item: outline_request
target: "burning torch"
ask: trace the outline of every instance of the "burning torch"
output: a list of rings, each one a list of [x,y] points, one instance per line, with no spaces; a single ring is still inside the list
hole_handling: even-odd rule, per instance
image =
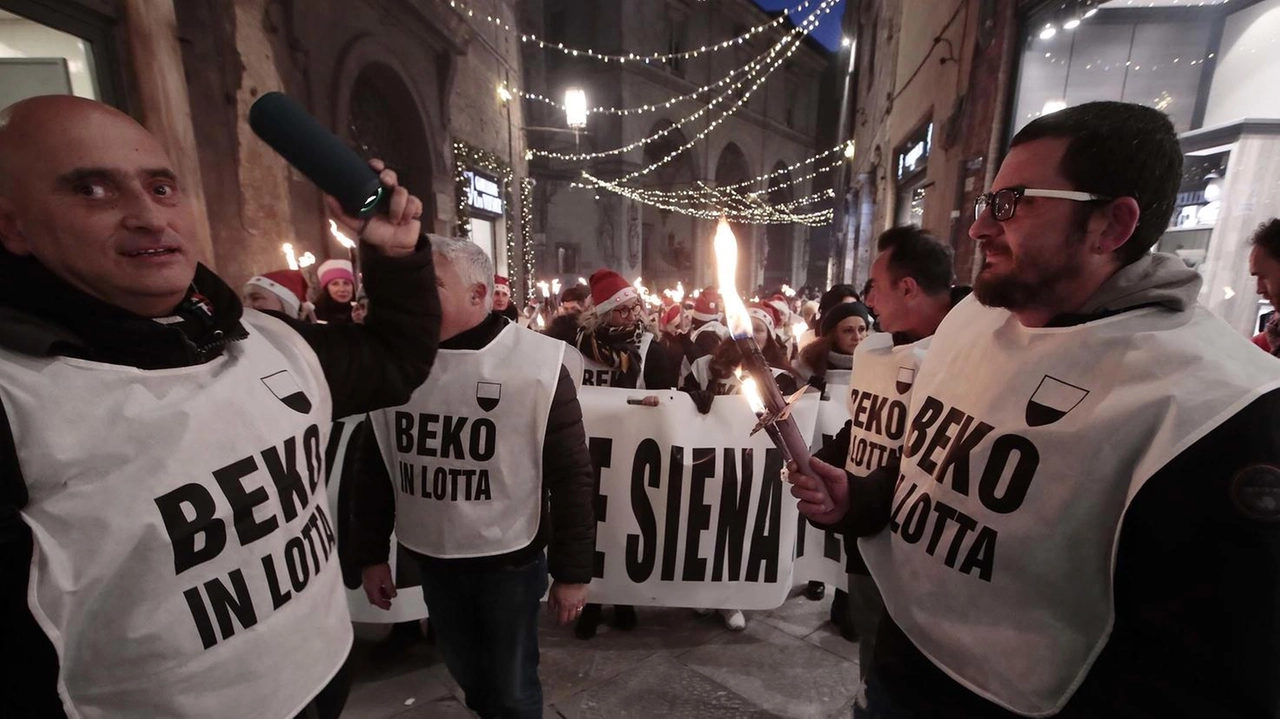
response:
[[[722,218],[719,222],[714,241],[719,289],[723,299],[727,323],[733,339],[742,354],[742,367],[754,382],[743,381],[743,391],[760,419],[752,434],[763,428],[786,459],[795,462],[800,473],[811,476],[809,447],[791,414],[792,405],[803,395],[803,390],[788,398],[783,396],[755,340],[750,318],[736,287],[737,241],[728,223]],[[831,501],[824,484],[819,483],[824,509],[830,509]]]
[[[357,243],[340,230],[337,224],[334,220],[330,219],[329,224],[330,233],[343,247],[347,249],[353,270],[353,276],[356,280],[353,284],[353,299],[358,293],[360,276],[358,258]]]

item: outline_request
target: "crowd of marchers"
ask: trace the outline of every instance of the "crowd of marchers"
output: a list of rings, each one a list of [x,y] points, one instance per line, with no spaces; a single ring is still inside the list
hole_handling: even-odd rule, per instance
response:
[[[606,617],[591,599],[597,500],[578,387],[687,391],[704,414],[720,396],[742,392],[743,356],[716,288],[654,307],[621,275],[605,268],[560,294],[543,332],[512,301],[510,284],[475,243],[423,233],[420,201],[379,161],[370,162],[391,194],[386,213],[364,221],[328,200],[329,212],[362,243],[357,263],[330,259],[309,280],[297,271],[264,272],[237,292],[197,260],[192,200],[158,140],[128,116],[90,100],[55,96],[27,99],[0,112],[0,658],[0,714],[21,717],[339,717],[350,687],[351,628],[343,583],[386,610],[405,592],[422,593],[436,643],[469,708],[482,717],[541,717],[537,618],[543,606],[588,641]],[[1136,105],[1099,101],[1038,118],[1017,134],[969,228],[983,255],[972,288],[956,285],[950,247],[921,227],[892,228],[878,238],[866,288],[837,285],[814,298],[765,293],[747,306],[754,341],[783,393],[849,385],[851,422],[786,478],[806,520],[845,537],[850,575],[832,601],[832,619],[860,651],[856,717],[1278,717],[1280,685],[1280,319],[1271,316],[1251,343],[1196,303],[1202,279],[1175,257],[1151,252],[1173,213],[1183,154],[1164,114]],[[1280,219],[1254,232],[1248,266],[1264,299],[1280,300]],[[455,484],[424,501],[396,470],[408,458],[430,457]],[[334,507],[324,500],[334,421],[357,418]],[[899,432],[865,419],[892,397],[903,409]],[[612,624],[625,631],[643,620],[634,607],[613,606]],[[403,647],[421,630],[407,621],[388,640]],[[747,626],[743,612],[727,607],[720,616],[731,631]],[[857,448],[883,448],[871,467]]]

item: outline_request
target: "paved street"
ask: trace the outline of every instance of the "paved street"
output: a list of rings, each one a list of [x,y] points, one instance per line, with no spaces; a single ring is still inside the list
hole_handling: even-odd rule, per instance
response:
[[[615,631],[607,624],[612,611],[605,608],[606,623],[591,641],[577,641],[569,627],[562,628],[544,620],[541,636],[541,673],[548,719],[671,717],[783,717],[809,719],[848,717],[857,679],[857,645],[843,640],[828,620],[832,591],[821,603],[806,600],[797,587],[783,607],[767,612],[748,612],[748,628],[740,634],[726,631],[718,615],[700,617],[689,609],[639,608],[639,626],[632,632]],[[384,667],[369,664],[368,650],[386,629],[372,625],[359,625],[355,650],[355,683],[343,719],[400,719],[469,717],[459,691],[433,647],[421,644],[406,658]]]

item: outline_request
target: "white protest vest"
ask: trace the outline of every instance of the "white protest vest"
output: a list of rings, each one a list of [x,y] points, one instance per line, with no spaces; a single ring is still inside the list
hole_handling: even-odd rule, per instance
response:
[[[858,476],[865,476],[888,463],[899,455],[904,441],[914,379],[932,338],[926,338],[914,343],[894,346],[891,333],[875,333],[860,343],[855,351],[847,396],[847,408],[851,419],[849,453],[845,469]]]
[[[1280,385],[1280,362],[1259,352],[1200,306],[1182,313],[1152,307],[1068,328],[1025,329],[1008,311],[985,308],[971,297],[953,309],[937,332],[914,384],[903,461],[888,530],[859,543],[892,617],[922,652],[957,681],[983,697],[1024,716],[1045,716],[1058,712],[1077,689],[1108,639],[1114,620],[1112,581],[1117,543],[1125,511],[1145,482],[1179,453],[1263,394]]]
[[[428,381],[415,391],[407,405],[370,413],[371,421],[396,492],[396,535],[403,546],[434,558],[471,558],[502,554],[526,547],[537,536],[542,510],[542,448],[550,407],[559,379],[565,347],[564,342],[508,324],[487,346],[479,350],[440,350]]]
[[[582,386],[622,387],[626,384],[621,371],[617,369],[583,356]],[[654,339],[652,333],[644,332],[638,346],[640,361],[637,379],[635,387],[623,387],[628,389],[646,389],[644,378],[644,369],[648,351]]]
[[[222,356],[204,365],[151,371],[68,358],[36,358],[0,349],[0,387],[31,501],[21,512],[34,537],[28,605],[60,656],[58,689],[69,717],[91,719],[110,717],[236,717],[291,718],[323,688],[345,660],[352,635],[342,590],[332,521],[325,506],[324,452],[331,422],[331,397],[315,354],[289,326],[266,315],[246,309],[247,339],[229,344]]]
[[[699,336],[704,333],[710,332],[716,335],[722,340],[728,340],[732,336],[730,330],[723,324],[717,321],[709,321],[693,331],[690,336],[691,341],[696,342]]]

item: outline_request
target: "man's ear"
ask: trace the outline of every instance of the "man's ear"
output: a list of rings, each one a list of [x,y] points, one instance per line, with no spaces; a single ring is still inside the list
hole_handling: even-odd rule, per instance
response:
[[[894,289],[902,295],[904,300],[909,302],[915,299],[921,295],[921,291],[917,282],[911,277],[908,276],[903,278],[896,283],[898,286]]]
[[[489,294],[487,285],[484,283],[477,283],[473,285],[472,300],[472,305],[483,305],[487,296]]]
[[[4,197],[0,197],[0,244],[9,252],[16,255],[31,255],[31,250],[24,234],[20,231],[12,203]]]
[[[1089,221],[1090,234],[1096,237],[1088,249],[1095,254],[1109,255],[1119,249],[1132,237],[1140,218],[1140,209],[1136,200],[1130,197],[1122,197],[1108,203],[1102,210],[1092,214]]]

